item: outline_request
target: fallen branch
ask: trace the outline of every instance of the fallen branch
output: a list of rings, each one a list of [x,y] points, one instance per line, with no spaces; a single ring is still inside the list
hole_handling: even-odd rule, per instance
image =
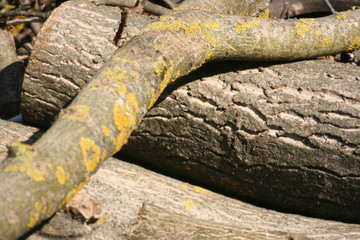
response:
[[[11,181],[1,186],[1,191],[9,194],[1,196],[0,229],[2,239],[14,239],[33,227],[42,220],[50,216],[76,193],[96,170],[101,162],[119,150],[125,143],[146,112],[155,102],[162,91],[169,83],[201,66],[205,61],[225,59],[268,60],[280,60],[299,59],[357,49],[359,45],[359,11],[352,11],[317,20],[273,21],[246,17],[224,16],[204,10],[186,10],[176,11],[171,15],[162,17],[159,21],[149,24],[140,35],[118,50],[95,77],[79,94],[69,107],[62,112],[54,124],[33,146],[17,143],[12,144],[10,156],[3,162],[0,179]],[[319,38],[319,33],[326,38]],[[280,31],[283,38],[279,38]]]
[[[360,238],[360,225],[339,222],[313,218],[292,214],[282,213],[267,209],[258,207],[218,194],[206,189],[162,175],[133,164],[112,158],[110,157],[92,177],[80,192],[90,195],[92,199],[99,203],[103,212],[102,219],[95,223],[86,225],[65,215],[62,211],[58,212],[41,230],[31,235],[27,240],[49,240],[70,237],[76,232],[80,239],[90,239],[105,240],[122,239],[120,235],[128,236],[137,229],[131,228],[143,203],[147,202],[157,206],[162,206],[167,212],[176,213],[186,216],[192,222],[197,220],[231,226],[244,229],[258,229],[258,232],[285,232],[287,236],[291,236],[296,240],[305,237],[312,239],[337,240],[342,238],[355,240]],[[27,127],[22,125],[0,120],[0,162],[5,158],[4,154],[7,150],[5,146],[13,140],[31,142],[37,129]]]

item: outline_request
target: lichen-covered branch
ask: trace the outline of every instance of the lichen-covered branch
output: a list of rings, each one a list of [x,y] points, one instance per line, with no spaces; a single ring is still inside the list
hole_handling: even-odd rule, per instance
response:
[[[16,238],[50,216],[79,190],[94,171],[98,168],[100,163],[119,150],[123,146],[146,112],[155,102],[165,87],[174,80],[196,69],[207,61],[218,59],[236,59],[263,60],[300,59],[349,50],[353,50],[359,47],[360,24],[358,24],[360,11],[351,11],[319,20],[295,20],[289,22],[257,19],[248,17],[225,16],[202,10],[177,10],[171,15],[162,17],[159,21],[150,24],[136,37],[117,51],[93,79],[79,94],[69,107],[62,111],[53,126],[32,146],[19,143],[12,144],[10,156],[3,162],[0,177],[2,181],[8,184],[1,184],[1,192],[7,192],[0,197],[1,206],[0,215],[0,239],[12,239]]]

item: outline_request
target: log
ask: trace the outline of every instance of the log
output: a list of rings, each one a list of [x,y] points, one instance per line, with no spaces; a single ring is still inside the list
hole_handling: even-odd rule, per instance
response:
[[[360,239],[360,225],[338,222],[306,217],[294,214],[283,213],[255,206],[211,191],[155,172],[127,161],[128,162],[112,158],[107,161],[83,188],[80,192],[89,194],[93,199],[100,203],[105,221],[101,224],[84,224],[71,219],[63,220],[64,216],[62,212],[57,213],[52,219],[58,218],[61,227],[56,228],[57,232],[52,232],[52,236],[48,231],[50,226],[54,228],[52,220],[35,233],[28,236],[26,240],[54,240],[68,237],[78,230],[78,240],[92,239],[99,240],[126,239],[123,234],[139,233],[139,228],[132,228],[144,203],[148,203],[155,206],[162,206],[166,216],[169,212],[176,215],[181,215],[180,219],[184,218],[188,221],[198,223],[204,222],[210,225],[219,224],[238,229],[248,229],[257,230],[256,235],[265,232],[276,232],[281,233],[285,236],[291,236],[295,239],[337,240],[342,238],[350,240]],[[18,140],[31,142],[40,137],[35,133],[39,130],[18,124],[0,120],[0,136],[4,136],[0,142],[0,149],[6,149],[6,145],[12,141]],[[0,162],[5,159],[1,156]]]
[[[123,152],[135,158],[147,161],[173,174],[184,176],[191,180],[270,207],[315,216],[356,222],[360,209],[354,205],[358,197],[359,137],[358,83],[356,79],[360,72],[356,66],[324,61],[305,61],[296,63],[270,65],[266,64],[235,67],[239,63],[213,64],[200,70],[202,74],[197,73],[183,80],[187,82],[198,79],[207,74],[211,76],[185,85],[179,89],[172,87],[163,95],[163,101],[151,110],[136,132],[131,137]],[[34,109],[39,109],[37,113],[45,112],[44,116],[54,116],[67,102],[59,95],[55,95],[61,105],[53,109],[37,99],[53,99],[54,95],[42,95],[42,90],[52,84],[45,75],[44,81],[34,81],[33,75],[40,76],[43,69],[30,62],[24,87],[26,101],[33,104],[24,106],[32,122],[38,122],[38,117],[34,116]],[[151,20],[135,14],[130,16],[129,26],[125,30],[130,33],[122,32],[132,38],[140,28]],[[46,64],[47,71],[61,72],[62,65],[54,64],[50,70]],[[95,71],[86,74],[78,67],[76,75],[86,76],[86,82]],[[45,49],[57,44],[57,39],[47,34],[46,38],[56,39],[56,42],[40,47]],[[217,75],[213,68],[234,73]],[[44,117],[40,122],[49,124],[49,117]],[[67,85],[61,84],[56,92],[65,92],[61,87]],[[36,91],[39,97],[33,98],[34,93],[29,91]],[[69,59],[74,57],[74,52],[69,52]],[[97,9],[89,4],[89,9]],[[43,54],[38,50],[38,58]],[[78,32],[83,38],[87,35]],[[36,66],[40,71],[32,70]]]
[[[185,216],[167,211],[161,208],[152,205],[144,204],[135,223],[128,240],[135,240],[170,239],[226,239],[230,240],[234,239],[247,240],[251,239],[262,240],[294,239],[308,240],[308,238],[300,235],[295,235],[287,234],[281,231],[265,231],[257,229],[247,229],[245,228],[241,229],[231,226],[195,219]]]
[[[320,14],[332,14],[329,8],[324,0],[273,0],[270,6],[270,16],[273,18],[280,18],[281,14],[284,9],[284,5],[287,4],[287,17],[293,17],[301,15]],[[336,11],[344,11],[354,6],[360,6],[360,0],[337,0],[335,1],[330,1],[331,4]]]
[[[347,221],[358,221],[360,209],[356,202],[359,198],[360,154],[360,100],[358,79],[360,69],[356,66],[328,61],[304,61],[292,63],[269,65],[246,65],[238,66],[234,62],[230,72],[205,76],[198,74],[183,80],[188,81],[200,78],[175,89],[171,88],[164,94],[164,98],[154,107],[148,113],[122,150],[126,154],[164,169],[173,176],[179,176],[226,193],[255,201],[269,207],[325,218],[337,219]],[[219,68],[219,63],[207,65],[207,70]]]
[[[0,118],[4,119],[8,119],[17,115],[20,113],[20,95],[23,78],[24,70],[24,66],[23,62],[19,61],[16,52],[15,45],[13,37],[10,32],[4,30],[0,30],[0,92]]]
[[[0,208],[0,227],[2,238],[9,239],[16,238],[50,216],[60,207],[68,202],[99,167],[103,161],[121,149],[134,129],[168,84],[196,69],[211,60],[229,59],[258,60],[281,60],[306,58],[343,51],[358,49],[358,35],[360,28],[358,22],[360,11],[354,10],[321,19],[278,21],[236,16],[226,16],[210,11],[188,7],[179,9],[144,28],[141,33],[119,49],[63,112],[49,130],[32,146],[19,143],[12,143],[9,156],[1,165],[0,179],[11,179],[11,184],[0,186],[0,191],[7,192],[7,196],[0,196],[0,202],[7,208]],[[333,36],[324,43],[320,37],[321,33]],[[279,38],[280,31],[284,38]],[[249,1],[240,1],[244,4]]]

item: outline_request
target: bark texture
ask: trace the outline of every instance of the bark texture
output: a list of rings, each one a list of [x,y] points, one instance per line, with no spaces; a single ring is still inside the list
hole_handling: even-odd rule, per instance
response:
[[[351,65],[325,61],[304,61],[292,63],[265,66],[239,65],[235,63],[227,63],[231,72],[204,77],[197,81],[193,81],[175,90],[171,88],[165,98],[152,108],[132,135],[122,150],[127,154],[165,169],[173,175],[181,176],[235,195],[252,199],[272,207],[305,213],[309,215],[357,222],[360,211],[358,202],[359,197],[360,155],[360,94],[359,82],[360,68]],[[209,70],[222,67],[218,62],[205,67]],[[184,81],[198,78],[200,74],[195,74]]]
[[[100,163],[116,152],[122,147],[147,111],[154,103],[167,85],[178,78],[198,68],[207,61],[219,59],[278,60],[307,58],[312,56],[357,49],[360,27],[358,23],[360,11],[353,11],[318,20],[296,20],[288,22],[280,21],[262,20],[254,18],[218,15],[209,10],[177,10],[171,15],[162,17],[159,21],[149,24],[140,34],[118,50],[106,63],[90,82],[61,114],[49,130],[32,146],[19,143],[11,144],[9,157],[2,164],[0,179],[10,179],[14,184],[1,185],[1,191],[9,194],[0,196],[0,202],[8,207],[0,209],[0,236],[4,239],[12,239],[16,238],[50,216],[73,196],[99,167]],[[280,45],[278,35],[279,31],[286,36]],[[319,37],[323,33],[329,41],[323,42]]]
[[[115,43],[116,35],[120,25],[122,12],[119,8],[103,6],[97,6],[89,2],[79,1],[66,3],[54,11],[47,22],[43,26],[39,34],[25,74],[23,92],[21,99],[21,107],[23,118],[33,125],[42,126],[48,126],[56,114],[71,101],[74,97],[96,72],[111,56],[117,48]]]
[[[252,199],[274,207],[318,216],[352,221],[356,221],[359,210],[356,206],[358,173],[357,169],[359,137],[358,86],[356,76],[360,75],[356,67],[328,62],[313,61],[281,65],[257,69],[248,64],[240,67],[238,73],[219,75],[189,84],[177,91],[151,111],[139,129],[133,136],[124,151],[135,158],[146,160],[175,174],[182,174],[192,179],[235,195]],[[133,37],[141,27],[146,25],[152,20],[132,14],[127,21],[128,25],[122,33],[120,40],[125,41]],[[25,99],[38,100],[27,98],[30,87],[41,82],[29,77],[25,83]],[[50,113],[54,115],[67,103],[66,99],[59,98],[60,105]],[[51,111],[42,101],[37,101],[43,104],[38,113]],[[38,104],[25,106],[29,113],[38,108]],[[33,77],[37,72],[41,77],[41,71],[34,72],[31,67],[27,73]],[[48,86],[37,85],[39,94],[42,98],[41,91]],[[62,66],[53,65],[54,71],[61,71]],[[207,68],[220,68],[220,64],[216,63]],[[94,71],[84,77],[85,81],[89,80]],[[341,199],[338,194],[348,188]],[[34,116],[31,121],[39,121]],[[81,19],[87,19],[84,13]],[[89,5],[89,9],[97,9]],[[49,119],[43,117],[43,122]],[[69,58],[74,55],[70,53]]]
[[[280,231],[264,231],[257,229],[247,229],[245,228],[241,229],[231,226],[222,225],[217,223],[204,221],[169,212],[161,208],[146,204],[144,204],[135,223],[130,236],[129,235],[129,240],[147,240],[156,239],[163,240],[171,238],[174,239],[210,239],[208,240],[224,239],[233,240],[231,239],[246,240],[274,240],[290,238],[296,240],[304,240],[309,239],[303,236],[288,235],[284,232]]]
[[[190,222],[207,222],[211,224],[220,224],[242,229],[257,229],[256,235],[262,232],[284,232],[283,236],[291,236],[295,239],[302,239],[306,238],[320,240],[336,240],[340,239],[355,240],[360,239],[360,226],[355,224],[349,224],[306,217],[298,215],[282,213],[254,206],[231,198],[220,195],[206,189],[159,174],[130,163],[111,158],[99,170],[84,187],[82,191],[88,194],[101,205],[105,222],[87,225],[68,218],[60,212],[38,232],[29,236],[26,240],[55,240],[61,238],[66,238],[81,240],[91,239],[96,240],[103,240],[128,239],[131,233],[137,229],[132,227],[144,202],[157,206],[161,206],[169,212],[186,216]],[[6,149],[5,143],[16,140],[32,142],[31,136],[37,138],[33,134],[39,130],[21,125],[0,120],[0,135],[4,136],[0,142],[0,149]],[[171,239],[170,231],[167,239]],[[75,232],[79,237],[73,237]],[[5,157],[0,157],[1,162]]]

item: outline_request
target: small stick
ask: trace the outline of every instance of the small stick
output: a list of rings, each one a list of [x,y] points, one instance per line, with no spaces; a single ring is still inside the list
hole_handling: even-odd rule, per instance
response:
[[[332,14],[335,14],[336,12],[329,0],[324,0],[324,1],[330,10]]]
[[[282,11],[280,15],[280,19],[288,19],[289,17],[289,2],[285,2],[283,6],[283,7]]]
[[[0,21],[0,26],[4,26],[15,25],[25,23],[36,22],[40,22],[44,21],[44,19],[40,17],[31,17],[27,18],[21,18],[8,20],[4,21]]]

